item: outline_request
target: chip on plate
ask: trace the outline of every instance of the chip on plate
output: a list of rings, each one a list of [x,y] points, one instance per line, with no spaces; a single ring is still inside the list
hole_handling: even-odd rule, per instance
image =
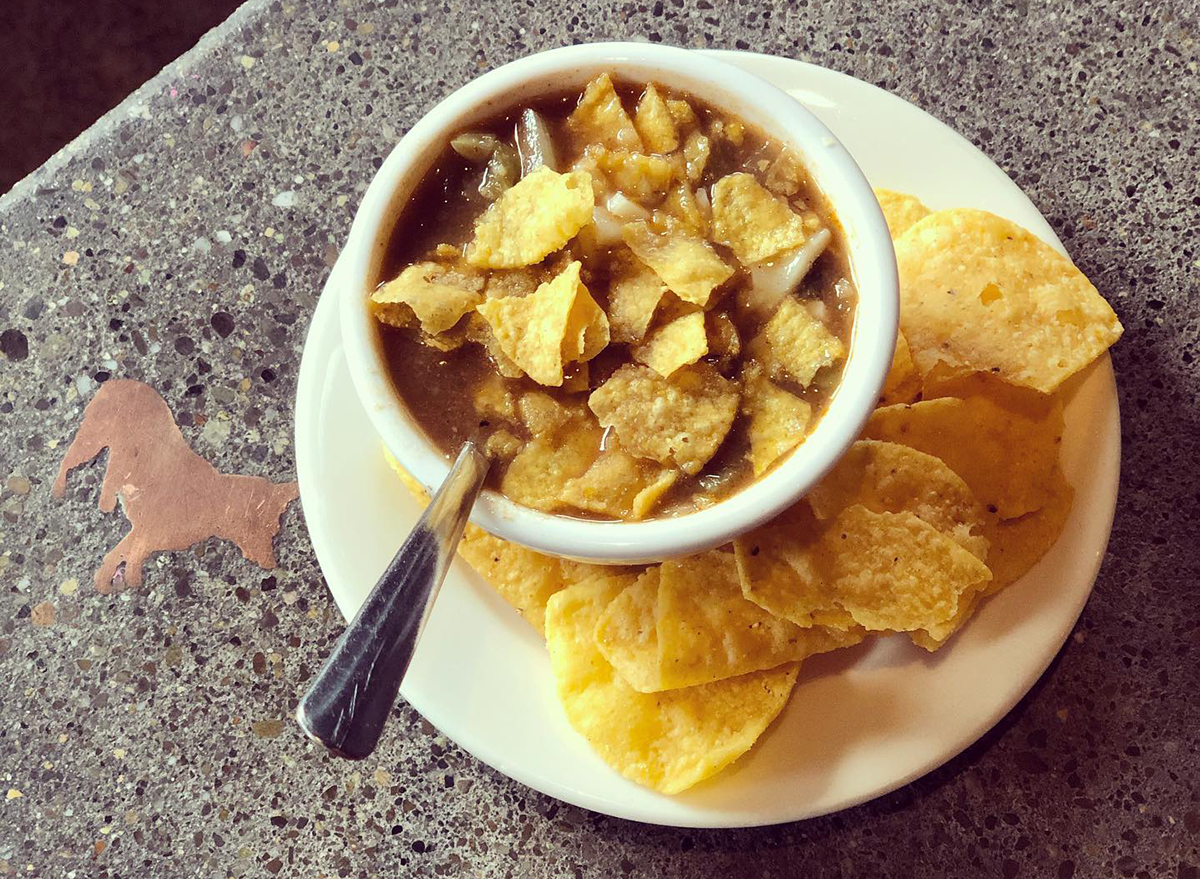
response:
[[[776,377],[788,377],[806,388],[820,369],[835,363],[843,357],[845,352],[842,343],[795,297],[790,295],[783,298],[774,314],[748,347],[749,353],[758,360]]]
[[[653,564],[626,585],[606,606],[600,614],[593,631],[593,637],[597,648],[628,685],[639,692],[650,693],[666,689],[663,683],[657,632],[657,606],[661,567]]]
[[[994,515],[989,515],[983,532],[990,542],[988,564],[993,572],[993,580],[987,584],[986,594],[994,594],[1017,580],[1038,562],[1054,544],[1062,532],[1071,509],[1074,492],[1060,470],[1056,469],[1050,479],[1050,495],[1044,506],[1038,510],[1015,519],[1003,520]]]
[[[992,373],[1009,382],[1050,394],[1067,378],[1094,360],[1119,338],[1123,329],[1112,309],[1078,268],[1067,258],[1020,226],[985,211],[962,208],[935,212],[909,228],[895,243],[901,294],[901,325],[921,373],[928,373],[940,360],[952,367]]]
[[[888,405],[913,402],[920,396],[922,389],[922,379],[912,359],[908,344],[902,332],[898,332],[892,363],[881,392],[880,405]]]
[[[633,348],[632,352],[634,359],[650,367],[664,377],[670,377],[677,369],[695,362],[708,353],[708,338],[705,326],[705,314],[699,310],[681,316],[655,329],[643,343]]]
[[[647,367],[626,363],[589,396],[588,404],[602,426],[614,430],[624,449],[635,455],[678,467],[688,474],[696,474],[715,453],[731,427],[738,410],[740,394],[737,385],[706,364],[697,364],[679,369],[668,379]]]
[[[702,307],[706,306],[714,290],[731,277],[735,270],[724,263],[708,243],[678,223],[664,231],[657,231],[644,221],[635,221],[625,225],[622,230],[623,239],[636,256],[655,273],[668,288],[683,300]]]
[[[845,508],[857,504],[875,512],[911,512],[983,560],[987,561],[988,541],[983,535],[986,512],[962,478],[940,459],[910,447],[894,443],[864,440],[855,443],[824,478],[806,496],[818,520],[833,520]]]
[[[562,590],[551,597],[546,614],[546,633],[557,691],[568,720],[607,764],[629,779],[667,794],[679,793],[724,768],[749,750],[785,704],[797,677],[796,664],[698,686],[652,694],[642,694],[631,688],[607,661],[596,646],[593,634],[599,615],[621,590],[621,583],[597,578]]]
[[[918,199],[914,196],[889,190],[876,189],[875,194],[893,239],[900,237],[905,231],[930,213],[929,209]]]
[[[807,238],[803,218],[792,210],[788,203],[765,188],[750,174],[739,172],[721,178],[712,186],[712,232],[715,240],[730,247],[743,264],[757,263],[802,245]]]
[[[868,420],[863,437],[903,444],[941,459],[962,478],[988,510],[1007,520],[1044,507],[1052,493],[1050,477],[1057,468],[1063,426],[1061,402],[1054,400],[1044,415],[1002,405],[989,396],[973,396],[963,399],[949,397],[878,408]]]
[[[580,279],[580,263],[576,260],[552,280],[544,283],[531,295],[486,300],[477,309],[487,322],[502,351],[533,380],[547,386],[561,386],[564,379],[563,367],[568,363],[590,360],[609,343],[609,330],[607,318]]]
[[[533,265],[563,246],[592,220],[594,204],[592,181],[587,172],[575,171],[563,175],[543,166],[527,175],[501,195],[476,221],[473,240],[466,247],[466,260],[475,267],[499,269]]]

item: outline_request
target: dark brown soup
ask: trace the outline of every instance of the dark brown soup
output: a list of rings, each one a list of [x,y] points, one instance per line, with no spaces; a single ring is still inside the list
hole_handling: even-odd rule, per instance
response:
[[[480,437],[495,459],[489,483],[517,502],[558,514],[627,520],[676,514],[710,505],[759,477],[804,440],[823,413],[841,377],[856,302],[843,234],[832,209],[788,150],[727,112],[660,85],[637,85],[601,76],[587,87],[507,111],[453,138],[399,214],[378,267],[372,305],[396,391],[430,437],[449,457],[467,438]]]

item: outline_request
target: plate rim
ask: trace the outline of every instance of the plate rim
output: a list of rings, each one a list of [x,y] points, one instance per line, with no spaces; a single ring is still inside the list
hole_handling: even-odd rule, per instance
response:
[[[406,699],[431,724],[475,758],[513,780],[543,794],[601,814],[653,825],[694,828],[734,828],[768,826],[832,814],[886,795],[950,762],[994,728],[1032,689],[1061,652],[1090,597],[1106,554],[1115,515],[1120,472],[1120,411],[1111,359],[1106,352],[1093,367],[1106,373],[1116,426],[1112,473],[1097,476],[1112,484],[1111,499],[1103,521],[1104,533],[1087,574],[1089,587],[1080,593],[1053,650],[1047,650],[1039,666],[966,735],[954,747],[945,749],[900,777],[815,810],[794,809],[790,814],[768,814],[758,820],[742,814],[730,814],[727,820],[701,807],[694,813],[695,820],[678,820],[655,816],[641,809],[616,810],[611,799],[598,797],[564,783],[548,784],[474,741],[470,746],[446,731],[439,712],[430,705],[419,707]],[[310,422],[309,410],[320,395],[313,392],[318,372],[328,361],[317,362],[314,343],[337,322],[337,309],[330,288],[339,276],[339,263],[335,263],[326,281],[306,333],[297,380],[294,413],[295,460],[305,524],[324,578],[341,613],[347,614],[342,601],[326,570],[330,554],[323,529],[313,527],[317,504],[304,502],[307,484],[309,499],[315,500],[314,451],[303,430]],[[695,50],[722,57],[731,62],[748,61],[789,67],[804,72],[850,80],[857,89],[865,86],[931,119],[941,131],[1003,175],[1003,170],[965,137],[921,108],[892,93],[843,72],[802,61],[759,53],[730,50]],[[1012,184],[1049,232],[1049,242],[1065,252],[1064,246],[1040,211],[1016,184]],[[334,356],[344,356],[336,346]]]

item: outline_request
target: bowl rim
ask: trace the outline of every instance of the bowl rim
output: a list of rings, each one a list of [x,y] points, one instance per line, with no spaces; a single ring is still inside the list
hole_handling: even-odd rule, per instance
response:
[[[835,210],[844,233],[858,299],[843,376],[823,416],[804,442],[763,476],[711,507],[674,516],[634,522],[599,521],[541,512],[519,504],[494,491],[485,491],[474,506],[470,521],[494,535],[550,555],[609,563],[642,563],[686,555],[719,546],[777,515],[802,497],[830,469],[855,440],[874,408],[892,360],[898,322],[898,280],[891,238],[874,193],[858,165],[829,129],[794,98],[757,76],[711,56],[659,44],[611,42],[567,46],[527,56],[490,71],[458,88],[423,115],[388,155],[373,178],[357,210],[343,254],[345,272],[339,300],[343,345],[355,389],[373,426],[394,456],[426,487],[437,489],[451,464],[417,424],[394,389],[367,305],[370,278],[385,242],[384,230],[451,134],[499,107],[519,103],[519,96],[562,90],[566,79],[584,81],[606,70],[637,80],[653,79],[695,94],[746,119],[791,146]]]

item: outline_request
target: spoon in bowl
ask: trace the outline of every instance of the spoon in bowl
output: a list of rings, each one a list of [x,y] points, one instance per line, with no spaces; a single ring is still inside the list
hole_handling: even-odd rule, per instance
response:
[[[447,476],[423,514],[339,640],[298,705],[295,718],[306,735],[343,757],[360,760],[373,753],[464,529],[469,513],[482,487],[491,462],[475,440],[465,442]]]

